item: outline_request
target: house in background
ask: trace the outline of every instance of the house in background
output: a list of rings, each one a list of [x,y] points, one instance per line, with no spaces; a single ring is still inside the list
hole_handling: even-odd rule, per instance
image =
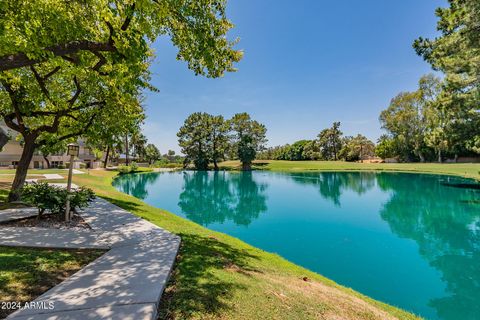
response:
[[[16,133],[15,133],[3,124],[0,128],[8,133],[10,139],[4,146],[0,152],[0,168],[9,169],[14,169],[18,165],[23,149],[21,143],[15,139]],[[71,158],[65,152],[56,154],[52,154],[45,157],[37,151],[35,152],[29,167],[33,169],[41,169],[48,168],[48,163],[50,164],[50,168],[64,168]],[[74,168],[98,168],[101,164],[90,148],[86,145],[84,141],[80,139],[77,143],[80,145],[79,155],[74,162]]]

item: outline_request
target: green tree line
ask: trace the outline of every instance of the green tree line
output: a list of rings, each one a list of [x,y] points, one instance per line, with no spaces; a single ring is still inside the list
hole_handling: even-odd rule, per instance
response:
[[[419,38],[412,44],[417,53],[430,63],[433,69],[442,74],[442,78],[431,75],[424,76],[420,79],[418,89],[413,92],[403,92],[393,98],[388,108],[381,113],[380,121],[387,134],[378,141],[377,153],[383,157],[395,156],[405,161],[429,161],[435,159],[441,163],[446,157],[455,158],[462,155],[471,156],[480,154],[480,2],[476,0],[450,0],[448,8],[437,8],[436,13],[438,19],[437,28],[441,35],[434,39]]]
[[[185,167],[192,163],[197,170],[207,170],[212,162],[214,170],[219,170],[218,162],[228,159],[237,159],[241,161],[243,170],[250,170],[252,162],[256,158],[257,152],[263,150],[266,141],[266,127],[262,124],[252,119],[248,113],[241,113],[235,114],[231,119],[225,120],[222,115],[214,116],[207,113],[196,112],[192,114],[187,118],[177,134],[182,152],[185,155],[184,162]]]
[[[374,156],[375,144],[363,135],[359,134],[355,136],[343,136],[343,132],[340,129],[340,122],[334,122],[330,128],[323,129],[318,135],[317,139],[309,140],[300,140],[293,143],[269,148],[258,154],[258,158],[265,160],[288,160],[292,161],[309,160],[330,160],[334,161],[338,160],[353,161],[357,161]]]

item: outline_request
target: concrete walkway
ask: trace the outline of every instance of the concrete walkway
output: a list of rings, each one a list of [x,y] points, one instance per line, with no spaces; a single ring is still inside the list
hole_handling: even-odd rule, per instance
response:
[[[0,245],[19,246],[39,246],[53,248],[110,248],[108,252],[63,282],[37,298],[35,302],[54,303],[54,309],[23,309],[12,314],[6,319],[156,319],[159,302],[175,260],[180,244],[180,238],[104,200],[97,199],[86,209],[81,212],[82,217],[92,227],[92,231],[75,231],[55,229],[29,228],[0,228]]]
[[[6,222],[8,221],[20,219],[32,217],[38,215],[38,209],[36,208],[30,208],[26,207],[28,208],[12,208],[1,210],[0,211],[0,222]]]

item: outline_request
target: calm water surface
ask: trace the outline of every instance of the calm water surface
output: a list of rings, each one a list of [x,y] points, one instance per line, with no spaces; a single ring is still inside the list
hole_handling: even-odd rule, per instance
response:
[[[480,191],[473,181],[452,177],[414,174],[355,172],[297,173],[252,172],[248,173],[228,172],[183,172],[124,175],[113,183],[119,190],[137,197],[152,205],[163,208],[214,230],[224,232],[270,252],[274,252],[294,262],[374,298],[400,307],[430,319],[461,320],[480,319]]]

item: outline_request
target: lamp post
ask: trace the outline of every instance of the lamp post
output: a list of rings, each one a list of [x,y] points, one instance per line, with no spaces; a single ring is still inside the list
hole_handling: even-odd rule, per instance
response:
[[[73,165],[74,157],[78,156],[79,154],[79,146],[75,144],[68,144],[67,155],[69,155],[70,156],[69,169],[67,185],[66,209],[65,214],[65,221],[69,222],[71,218],[70,213],[70,196],[72,177]]]

